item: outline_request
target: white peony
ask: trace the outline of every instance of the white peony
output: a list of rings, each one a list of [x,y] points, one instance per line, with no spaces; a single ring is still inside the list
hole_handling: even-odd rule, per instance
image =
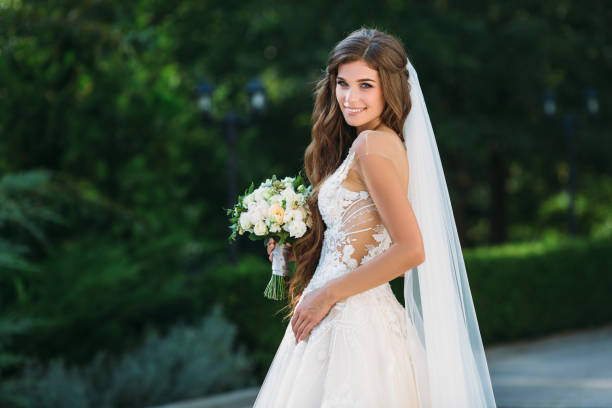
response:
[[[291,189],[286,189],[281,193],[284,200],[286,200],[286,208],[289,209],[293,209],[297,208],[299,200],[299,198],[297,194]]]
[[[289,232],[289,224],[290,224],[295,221],[302,221],[302,213],[298,210],[291,209],[287,209],[286,211],[285,209],[284,220],[284,229]]]
[[[275,194],[270,197],[269,201],[271,205],[276,204],[277,204],[281,205],[284,197],[280,194]]]
[[[288,231],[291,237],[298,238],[302,236],[303,236],[307,229],[305,223],[300,221],[293,221],[289,226],[289,227]]]

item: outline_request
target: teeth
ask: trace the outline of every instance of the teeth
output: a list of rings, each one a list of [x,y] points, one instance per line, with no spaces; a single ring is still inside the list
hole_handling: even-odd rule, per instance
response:
[[[348,111],[352,113],[355,113],[360,112],[364,109],[356,109],[346,108],[347,110]]]

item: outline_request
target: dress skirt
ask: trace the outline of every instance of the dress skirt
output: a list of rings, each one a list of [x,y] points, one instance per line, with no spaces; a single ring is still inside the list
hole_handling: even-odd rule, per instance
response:
[[[393,293],[389,282],[355,295],[335,304],[322,321],[312,329],[308,337],[296,345],[293,331],[289,323],[254,404],[258,408],[400,408],[419,407],[419,399],[415,381],[413,359],[410,350],[419,350],[415,329],[406,319],[404,308]]]

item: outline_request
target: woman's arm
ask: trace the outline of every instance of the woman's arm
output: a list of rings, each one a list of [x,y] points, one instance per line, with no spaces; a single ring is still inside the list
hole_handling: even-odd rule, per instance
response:
[[[351,272],[327,282],[326,287],[334,303],[350,296],[378,286],[395,278],[414,267],[424,262],[425,256],[421,233],[414,212],[401,184],[396,168],[390,156],[383,153],[389,146],[388,134],[383,136],[379,134],[370,138],[367,143],[362,143],[357,148],[356,154],[359,172],[375,204],[382,221],[389,234],[393,244],[384,252],[368,261]],[[377,148],[377,144],[388,144],[383,148]]]

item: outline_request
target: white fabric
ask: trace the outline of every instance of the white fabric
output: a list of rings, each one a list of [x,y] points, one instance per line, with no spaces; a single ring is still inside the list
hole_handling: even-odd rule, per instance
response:
[[[416,71],[408,60],[409,79],[412,108],[404,124],[403,131],[410,169],[408,197],[421,229],[426,256],[424,263],[405,273],[404,297],[407,318],[415,326],[426,351],[426,363],[416,366],[419,393],[428,393],[431,398],[431,406],[437,408],[453,407],[457,408],[492,407],[496,406],[481,337],[475,312],[444,174],[433,131]]]
[[[387,257],[390,265],[397,265],[402,255],[387,250],[392,244],[388,229],[400,237],[405,220],[394,214],[385,227],[380,213],[390,216],[388,194],[396,195],[400,187],[411,203],[421,231],[426,253],[426,262],[405,273],[405,309],[396,299],[388,282],[337,302],[319,324],[314,327],[307,338],[296,345],[293,331],[289,323],[253,407],[278,408],[404,407],[429,408],[495,407],[488,371],[470,293],[445,181],[433,133],[416,73],[409,62],[412,108],[404,125],[405,150],[399,139],[363,131],[355,140],[343,162],[323,183],[319,191],[318,206],[326,227],[319,263],[303,294],[316,289],[330,280],[353,270],[374,258]],[[388,159],[392,165],[379,161],[375,172],[385,172],[384,180],[392,180],[398,188],[385,191],[369,174],[361,174],[360,158],[373,155]],[[383,197],[375,205],[372,195]]]

